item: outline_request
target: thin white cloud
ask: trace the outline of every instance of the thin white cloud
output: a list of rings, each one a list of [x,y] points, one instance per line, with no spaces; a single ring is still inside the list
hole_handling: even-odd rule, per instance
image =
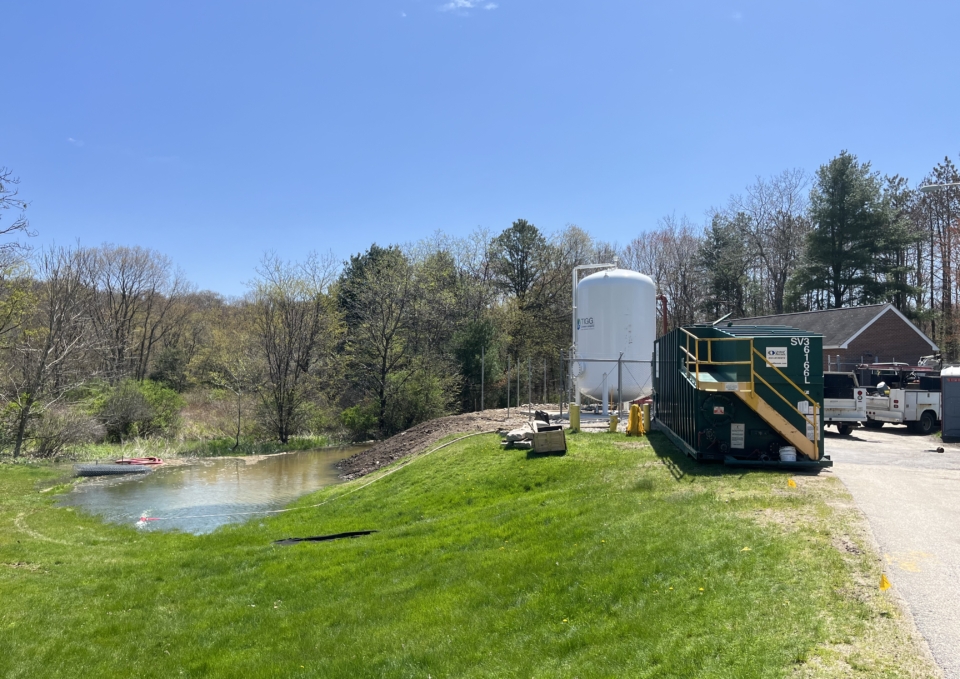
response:
[[[406,18],[407,16],[407,14],[401,10],[400,15],[402,18]]]
[[[444,4],[439,7],[440,11],[453,11],[471,9],[475,7],[476,5],[474,0],[452,0]]]
[[[70,143],[77,146],[83,146],[84,144],[83,140],[78,140],[68,136],[67,141]]]
[[[741,22],[743,18],[743,17],[742,13],[738,11],[733,13],[731,18],[735,21],[737,22]]]
[[[494,2],[488,2],[481,4],[483,0],[451,0],[438,7],[439,11],[450,12],[454,12],[466,14],[467,10],[476,9],[492,10],[497,9],[499,5]]]

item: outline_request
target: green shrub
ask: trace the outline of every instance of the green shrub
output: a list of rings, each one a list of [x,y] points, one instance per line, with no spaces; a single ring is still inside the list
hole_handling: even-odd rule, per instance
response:
[[[388,378],[391,394],[385,414],[384,430],[380,435],[387,437],[428,420],[452,414],[456,411],[456,401],[461,385],[461,379],[454,369],[441,365],[425,365],[415,371],[395,373]]]
[[[377,427],[377,408],[374,402],[366,402],[345,409],[340,416],[341,423],[347,430],[352,441],[359,441],[368,440],[376,435]]]
[[[108,441],[121,442],[127,438],[171,433],[178,426],[180,410],[185,403],[183,398],[174,390],[149,380],[138,382],[132,378],[121,382],[112,388],[102,400],[97,409],[97,415],[105,426]]]
[[[28,431],[28,438],[32,444],[29,451],[32,456],[43,458],[54,458],[73,446],[98,442],[104,438],[104,428],[100,421],[78,409],[65,405],[48,409],[34,418]]]
[[[302,406],[304,428],[305,432],[312,434],[317,434],[330,431],[336,428],[338,424],[336,412],[322,402],[308,402]]]

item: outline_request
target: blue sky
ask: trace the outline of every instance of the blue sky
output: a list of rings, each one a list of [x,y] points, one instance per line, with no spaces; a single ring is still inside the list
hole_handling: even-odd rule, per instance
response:
[[[625,243],[671,213],[702,221],[705,211],[760,177],[797,167],[812,171],[845,148],[883,173],[907,175],[915,185],[942,158],[960,153],[959,2],[590,2],[519,0],[381,0],[240,2],[55,2],[12,0],[3,7],[4,95],[0,104],[0,163],[18,173],[38,245],[108,242],[152,247],[170,256],[199,287],[240,295],[267,249],[294,260],[311,250],[333,250],[341,259],[379,243],[413,241],[439,230],[461,236],[479,225],[498,232],[522,216],[548,233],[574,222],[598,238]]]

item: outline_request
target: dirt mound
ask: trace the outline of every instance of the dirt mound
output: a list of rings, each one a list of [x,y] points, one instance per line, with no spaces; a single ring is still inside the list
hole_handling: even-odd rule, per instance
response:
[[[425,422],[370,447],[338,463],[340,477],[349,480],[363,476],[395,461],[423,451],[439,440],[451,434],[513,429],[527,422],[527,410],[512,408],[508,419],[506,409],[490,410],[440,418]]]

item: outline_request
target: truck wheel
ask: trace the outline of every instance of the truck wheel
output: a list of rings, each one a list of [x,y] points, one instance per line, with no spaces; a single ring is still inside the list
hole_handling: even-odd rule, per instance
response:
[[[878,429],[882,428],[884,423],[881,421],[871,420],[867,420],[863,423],[865,427],[873,429]]]
[[[838,425],[838,433],[842,436],[849,436],[852,432],[852,427],[847,424]]]
[[[930,411],[926,411],[921,416],[920,420],[919,420],[913,424],[915,433],[926,435],[932,434],[936,429],[936,421],[933,415]]]

